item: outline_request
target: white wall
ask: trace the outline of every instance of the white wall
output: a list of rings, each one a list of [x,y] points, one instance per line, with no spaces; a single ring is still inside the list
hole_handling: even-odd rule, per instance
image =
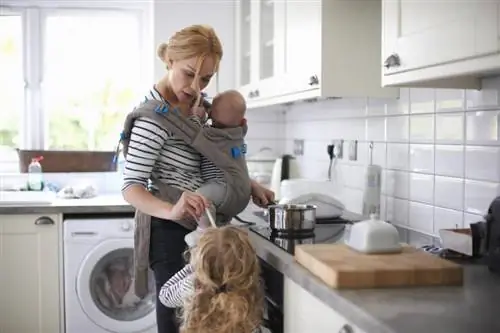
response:
[[[383,181],[382,217],[423,233],[434,234],[441,228],[465,226],[480,219],[495,196],[500,195],[500,130],[499,125],[500,103],[500,77],[484,80],[483,91],[416,89],[402,89],[400,100],[342,99],[294,105],[285,114],[285,136],[275,138],[274,145],[278,146],[284,139],[283,152],[292,153],[293,138],[305,140],[304,156],[298,158],[306,178],[326,178],[328,165],[326,145],[335,139],[359,140],[359,161],[340,160],[337,169],[337,180],[343,189],[341,198],[350,209],[359,212],[361,208],[365,167],[368,161],[368,141],[374,141],[374,162],[384,168]],[[263,125],[251,120],[250,127],[254,133],[281,133],[283,125],[277,125],[276,132],[269,128],[269,124]],[[249,138],[249,146],[254,151],[263,144],[261,140]],[[273,113],[269,110],[255,110],[260,116]]]

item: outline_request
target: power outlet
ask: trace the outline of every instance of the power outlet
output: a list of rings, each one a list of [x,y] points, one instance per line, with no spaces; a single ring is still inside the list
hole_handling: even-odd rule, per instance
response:
[[[293,152],[295,156],[303,156],[304,152],[304,140],[302,139],[294,139],[293,144]]]
[[[344,140],[340,139],[342,140],[334,140],[333,145],[334,143],[334,157],[338,159],[342,159],[343,157],[343,146]]]
[[[357,159],[357,140],[354,140],[349,142],[349,160],[352,161],[356,161]]]

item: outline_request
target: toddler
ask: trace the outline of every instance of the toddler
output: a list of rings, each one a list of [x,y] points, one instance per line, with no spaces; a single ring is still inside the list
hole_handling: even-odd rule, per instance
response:
[[[260,267],[255,251],[250,242],[246,231],[233,226],[227,226],[219,228],[207,228],[199,238],[197,246],[190,250],[190,262],[163,285],[159,294],[159,299],[167,307],[174,308],[181,307],[181,333],[201,333],[206,332],[229,333],[245,333],[258,332],[262,320],[263,310],[263,292],[260,281]]]
[[[209,115],[211,122],[210,126],[221,129],[233,128],[245,125],[246,102],[242,95],[236,90],[228,90],[217,95],[213,100],[212,106]],[[226,216],[217,213],[217,208],[223,201],[225,197],[227,186],[222,170],[216,167],[214,163],[202,155],[201,166],[201,175],[204,183],[197,191],[209,200],[211,203],[209,210],[216,223],[219,225],[228,223],[233,217],[231,216]],[[211,226],[208,214],[204,214],[198,222],[198,228],[194,231],[185,236],[185,240],[189,247],[194,246],[204,229]],[[203,114],[196,115],[202,119],[205,115],[203,111]]]

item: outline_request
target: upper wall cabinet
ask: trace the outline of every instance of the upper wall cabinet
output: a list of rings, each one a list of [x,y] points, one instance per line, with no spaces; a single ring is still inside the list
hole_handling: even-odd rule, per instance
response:
[[[380,78],[382,73],[381,62],[381,1],[310,0],[306,1],[288,0],[235,0],[237,4],[236,9],[236,26],[237,30],[236,47],[236,80],[238,88],[245,95],[249,107],[257,107],[311,98],[340,97],[398,97],[398,89],[381,87]]]
[[[256,0],[236,0],[236,28],[237,32],[236,45],[237,61],[236,82],[242,93],[248,100],[269,98],[276,95],[274,83],[279,74],[283,72],[284,58],[285,51],[284,46],[284,38],[285,20],[284,13],[285,1]]]
[[[440,88],[461,88],[480,89],[480,77],[494,73],[500,73],[500,0],[461,0],[439,1],[417,0],[383,0],[383,48],[382,65],[384,69],[382,80],[383,86],[418,86]]]

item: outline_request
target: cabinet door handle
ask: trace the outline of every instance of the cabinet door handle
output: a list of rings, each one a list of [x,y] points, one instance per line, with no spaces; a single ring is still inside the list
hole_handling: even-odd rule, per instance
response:
[[[254,96],[254,92],[252,91],[248,93],[248,98],[253,98]]]
[[[354,332],[351,326],[347,324],[344,324],[341,328],[338,333],[354,333]]]
[[[255,89],[254,95],[255,97],[259,97],[260,93],[258,89],[256,91]]]
[[[315,85],[319,84],[319,80],[317,76],[318,75],[314,75],[310,77],[309,81],[309,85]]]
[[[51,218],[44,216],[41,217],[35,220],[35,225],[54,225],[54,221]]]
[[[388,69],[392,67],[399,67],[401,64],[400,58],[398,54],[393,54],[389,56],[384,63],[384,67],[385,67]]]

